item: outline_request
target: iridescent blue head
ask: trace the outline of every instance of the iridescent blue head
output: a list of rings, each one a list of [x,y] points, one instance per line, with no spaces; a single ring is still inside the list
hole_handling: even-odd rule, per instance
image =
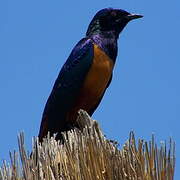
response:
[[[103,9],[98,12],[97,13],[92,20],[88,28],[86,35],[89,36],[96,34],[107,32],[112,32],[118,39],[119,34],[127,24],[131,20],[143,17],[142,15],[132,14],[129,13],[129,12],[119,9],[105,8],[107,9]]]

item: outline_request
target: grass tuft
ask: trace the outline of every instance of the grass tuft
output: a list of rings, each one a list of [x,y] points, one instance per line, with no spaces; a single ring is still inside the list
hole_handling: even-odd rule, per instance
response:
[[[135,137],[133,132],[130,133],[128,141],[124,145],[122,149],[118,149],[117,143],[106,139],[98,126],[97,122],[92,120],[82,109],[79,114],[78,122],[80,123],[82,130],[80,131],[76,129],[63,134],[65,140],[63,144],[51,137],[45,138],[42,144],[39,145],[38,138],[33,138],[33,148],[30,156],[25,149],[24,134],[21,132],[18,138],[20,161],[18,157],[18,153],[14,152],[9,154],[11,160],[10,165],[4,161],[0,170],[0,180],[173,180],[175,165],[175,144],[170,138],[169,147],[166,143],[162,143],[158,149],[154,136],[153,135],[150,143],[140,139],[136,142]]]

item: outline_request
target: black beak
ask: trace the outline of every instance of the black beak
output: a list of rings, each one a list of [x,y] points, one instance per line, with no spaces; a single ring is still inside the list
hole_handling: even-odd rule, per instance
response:
[[[130,21],[134,19],[142,18],[143,16],[142,15],[134,14],[130,14],[125,17]]]

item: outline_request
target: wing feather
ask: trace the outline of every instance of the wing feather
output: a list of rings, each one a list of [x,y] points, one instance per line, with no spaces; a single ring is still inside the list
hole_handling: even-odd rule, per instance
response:
[[[52,135],[54,133],[63,131],[63,129],[67,128],[66,126],[66,122],[65,118],[68,111],[73,105],[73,104],[77,97],[84,80],[89,70],[93,60],[93,44],[92,40],[84,38],[75,46],[71,53],[69,57],[63,66],[55,82],[54,86],[50,95],[48,99],[43,113],[39,136],[40,141],[41,141],[43,137],[47,135],[48,131],[50,131]]]

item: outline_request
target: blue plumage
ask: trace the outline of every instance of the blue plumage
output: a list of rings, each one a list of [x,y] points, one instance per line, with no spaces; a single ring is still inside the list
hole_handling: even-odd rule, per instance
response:
[[[100,11],[95,15],[90,24],[86,33],[86,37],[79,41],[72,51],[69,57],[63,66],[55,82],[54,86],[50,95],[48,99],[44,110],[39,134],[39,139],[41,143],[43,137],[45,137],[49,131],[51,136],[52,135],[57,132],[57,139],[61,138],[61,132],[66,131],[75,127],[78,127],[76,123],[77,112],[80,108],[84,109],[91,115],[95,111],[112,79],[112,73],[114,65],[117,55],[117,41],[119,34],[130,20],[143,17],[139,15],[133,15],[123,10],[117,9],[108,8]]]

